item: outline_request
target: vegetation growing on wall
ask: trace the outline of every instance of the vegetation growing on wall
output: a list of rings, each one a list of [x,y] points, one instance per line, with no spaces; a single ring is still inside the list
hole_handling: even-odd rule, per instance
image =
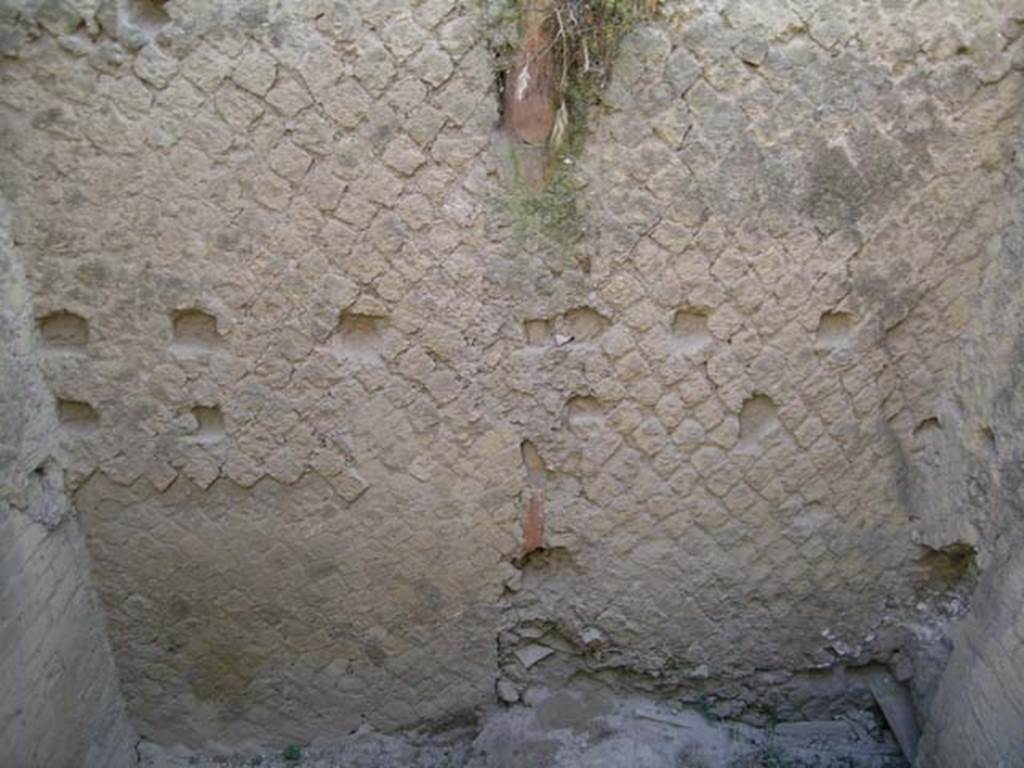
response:
[[[579,153],[586,130],[587,107],[599,101],[601,91],[610,79],[612,64],[622,38],[638,20],[652,16],[657,9],[658,0],[557,0],[553,8],[556,30],[554,38],[554,55],[561,68],[557,94],[560,119],[556,120],[556,129],[548,143],[554,152]]]
[[[621,40],[637,21],[654,16],[659,0],[510,0],[503,14],[517,21],[519,41],[499,57],[498,71],[505,126],[519,145],[512,148],[513,183],[508,200],[511,215],[520,234],[537,231],[563,246],[575,241],[582,232],[577,199],[580,184],[575,172],[575,162],[584,149],[590,108],[600,103],[601,93],[611,77],[612,65]]]

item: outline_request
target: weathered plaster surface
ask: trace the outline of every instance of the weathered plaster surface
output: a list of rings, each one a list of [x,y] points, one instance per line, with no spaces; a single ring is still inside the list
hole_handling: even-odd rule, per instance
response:
[[[365,721],[385,729],[462,716],[502,695],[515,700],[535,680],[597,675],[617,685],[668,690],[748,718],[827,716],[836,707],[871,703],[858,675],[891,669],[926,711],[943,658],[941,626],[963,612],[974,546],[985,569],[996,562],[976,526],[947,518],[930,485],[964,330],[972,327],[1008,221],[1009,167],[1021,117],[1023,11],[1017,2],[672,2],[625,38],[610,87],[590,118],[584,152],[567,169],[580,188],[546,215],[510,185],[493,63],[510,30],[499,9],[440,2],[173,2],[45,3],[36,24],[12,23],[0,83],[4,185],[15,204],[13,230],[40,317],[73,312],[87,328],[56,325],[42,371],[61,408],[70,484],[83,517],[129,705],[145,736],[194,745],[289,742]]]
[[[972,324],[962,340],[953,393],[944,418],[941,454],[946,471],[942,473],[941,497],[947,502],[934,527],[938,535],[955,536],[954,531],[967,529],[988,565],[971,599],[971,611],[952,636],[953,652],[935,693],[922,744],[922,766],[1013,766],[1024,757],[1024,583],[1024,512],[1021,431],[1024,421],[1024,348],[1020,321],[1024,314],[1024,294],[1021,290],[1024,266],[1024,208],[1021,195],[1021,156],[1019,143],[1016,164],[1008,170],[1013,208],[1011,220],[985,273]]]
[[[35,331],[30,298],[9,234],[9,208],[0,194],[0,502],[0,764],[16,768],[120,768],[134,765],[136,737],[128,722],[111,651],[91,578],[84,537],[65,495],[53,437],[57,428],[52,399],[42,381],[35,357]]]

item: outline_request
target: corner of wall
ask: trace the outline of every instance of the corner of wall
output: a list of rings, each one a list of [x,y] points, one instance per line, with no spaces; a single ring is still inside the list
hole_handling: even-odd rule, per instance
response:
[[[22,270],[8,232],[6,201],[0,196],[0,349],[6,351],[0,357],[0,651],[0,742],[3,746],[2,762],[14,768],[126,768],[137,764],[136,737],[128,720],[101,612],[91,580],[88,555],[78,521],[65,493],[59,464],[54,407],[36,368],[34,358],[34,320]]]
[[[977,532],[976,548],[981,571],[966,617],[953,629],[953,649],[932,701],[917,765],[921,768],[960,768],[967,766],[1014,766],[1024,754],[1024,617],[1019,600],[1024,593],[1024,509],[1021,493],[1024,488],[1024,446],[1020,438],[1024,425],[1024,298],[1020,290],[1024,269],[1024,210],[1020,195],[1024,168],[1018,141],[1017,167],[1008,175],[1009,221],[975,298],[973,324],[962,339],[954,399],[958,415],[954,451],[959,469],[942,478],[950,509],[948,513],[962,520]]]

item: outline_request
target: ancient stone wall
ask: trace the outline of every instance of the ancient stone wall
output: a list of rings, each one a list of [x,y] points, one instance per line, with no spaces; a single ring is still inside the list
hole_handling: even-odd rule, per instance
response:
[[[135,735],[128,722],[111,651],[92,583],[84,537],[66,498],[54,435],[57,429],[53,400],[41,381],[35,358],[35,321],[21,266],[16,262],[8,229],[9,209],[0,195],[0,367],[0,695],[0,762],[12,768],[119,768],[135,765]]]
[[[524,183],[501,119],[500,71],[516,39],[515,4],[413,1],[44,2],[33,15],[10,11],[0,75],[0,159],[14,207],[13,231],[42,323],[44,379],[59,402],[74,499],[81,510],[129,706],[143,734],[170,745],[282,744],[365,723],[384,729],[446,721],[579,675],[656,691],[762,723],[872,706],[869,678],[893,674],[926,707],[945,659],[940,628],[963,612],[974,571],[973,540],[945,530],[933,464],[963,333],[975,319],[1010,200],[1009,167],[1021,118],[1023,14],[1012,0],[946,3],[674,0],[627,33],[601,97],[568,128],[573,137],[542,192]]]
[[[1001,238],[992,243],[993,256],[976,299],[970,330],[963,338],[951,400],[940,424],[941,438],[936,453],[941,467],[935,485],[945,502],[927,527],[937,546],[970,546],[977,549],[984,573],[971,598],[971,610],[952,635],[953,651],[927,714],[922,751],[922,766],[1013,766],[1024,756],[1024,642],[1024,514],[1021,431],[1024,426],[1024,342],[1021,331],[1024,314],[1024,205],[1021,190],[1022,154],[1018,148],[1015,167],[1008,171],[1012,179],[1010,220]]]

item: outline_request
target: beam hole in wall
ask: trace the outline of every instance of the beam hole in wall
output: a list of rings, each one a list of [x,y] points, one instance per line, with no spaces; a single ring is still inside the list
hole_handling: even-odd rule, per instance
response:
[[[678,348],[685,353],[695,353],[700,351],[712,342],[712,337],[708,328],[708,314],[704,311],[692,309],[681,309],[675,315],[672,326],[672,332]]]
[[[545,319],[532,319],[524,321],[524,331],[527,345],[533,347],[562,346],[572,343],[590,343],[597,339],[611,324],[610,320],[599,312],[590,307],[580,306],[554,317]]]
[[[58,422],[68,431],[83,434],[93,431],[98,425],[100,415],[88,402],[66,399],[58,399],[57,404]]]
[[[743,402],[739,417],[739,449],[747,451],[754,451],[765,438],[777,430],[780,425],[777,406],[770,398],[762,394],[757,394]]]
[[[173,333],[172,349],[176,352],[183,355],[194,355],[211,351],[220,346],[222,340],[218,332],[217,317],[200,309],[193,308],[177,311],[172,315]]]
[[[992,428],[987,425],[981,425],[979,429],[979,436],[982,443],[987,450],[994,454],[997,450],[996,436]]]
[[[34,469],[29,477],[28,488],[28,513],[31,518],[41,523],[51,530],[57,526],[63,517],[67,507],[66,497],[64,493],[62,471],[57,463],[51,458],[47,458],[44,462]]]
[[[196,424],[193,434],[194,442],[208,444],[220,441],[225,434],[223,415],[219,407],[215,406],[194,406],[191,412]]]
[[[153,34],[172,22],[165,8],[167,0],[120,0],[119,6],[120,16],[125,22],[142,31]]]
[[[592,308],[583,306],[569,310],[563,317],[560,330],[563,336],[569,337],[576,342],[589,342],[598,338],[610,325],[610,320]]]
[[[940,420],[936,417],[928,417],[919,422],[914,429],[913,433],[915,440],[921,440],[926,439],[930,436],[941,432],[942,428]]]
[[[949,588],[971,577],[975,572],[977,560],[977,549],[967,542],[959,541],[950,544],[939,549],[925,548],[916,564],[921,573],[915,574],[923,586],[940,584]]]
[[[921,465],[937,469],[941,466],[944,447],[944,434],[942,425],[938,417],[929,417],[919,422],[913,431],[911,449],[915,461]]]
[[[387,323],[387,319],[381,316],[344,312],[340,315],[338,324],[333,334],[333,338],[343,353],[347,356],[364,359],[377,357],[383,342],[383,333]]]
[[[41,317],[38,321],[38,325],[44,348],[61,351],[82,351],[86,347],[89,337],[88,322],[82,317],[69,311],[57,311]]]
[[[545,480],[547,476],[548,469],[544,460],[533,442],[524,439],[521,444],[521,450],[524,466],[526,470],[528,482],[535,488],[543,486]]]
[[[543,319],[533,319],[524,321],[524,331],[527,346],[536,347],[542,347],[547,345],[551,342],[552,334],[549,321]]]
[[[599,401],[591,396],[574,396],[567,402],[565,410],[567,423],[571,427],[585,428],[599,425],[603,419],[603,409]]]
[[[827,352],[837,349],[845,349],[849,348],[855,323],[854,315],[843,312],[827,312],[821,316],[815,338],[815,350],[823,352]]]

